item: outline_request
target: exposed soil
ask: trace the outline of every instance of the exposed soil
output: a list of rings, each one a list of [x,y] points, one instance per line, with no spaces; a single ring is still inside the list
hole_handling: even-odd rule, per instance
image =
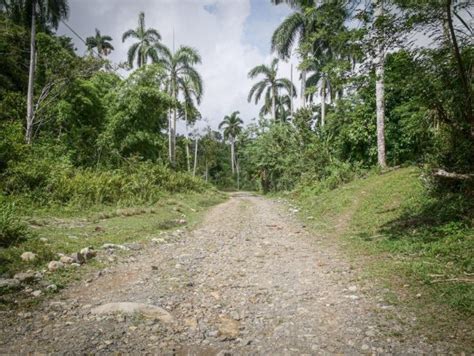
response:
[[[3,312],[0,341],[0,353],[99,353],[206,354],[331,354],[338,353],[357,354],[364,353],[425,354],[461,352],[453,339],[433,344],[415,328],[414,316],[399,306],[393,306],[383,300],[384,290],[360,282],[358,268],[352,267],[336,245],[305,230],[284,204],[264,198],[241,193],[233,195],[230,200],[211,209],[200,226],[180,239],[159,245],[149,245],[101,274],[72,286],[28,313],[15,311]],[[96,311],[113,302],[131,302],[140,304],[113,305],[110,313]],[[132,309],[138,305],[146,309]]]

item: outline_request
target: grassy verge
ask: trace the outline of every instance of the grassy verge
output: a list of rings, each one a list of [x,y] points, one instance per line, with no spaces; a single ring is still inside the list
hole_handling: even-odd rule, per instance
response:
[[[383,174],[373,174],[364,179],[358,179],[337,189],[316,195],[303,189],[293,196],[309,226],[331,238],[336,239],[356,262],[360,262],[370,281],[376,280],[392,290],[391,302],[412,306],[424,322],[454,323],[474,317],[474,257],[473,201],[467,197],[453,196],[434,198],[427,193],[420,179],[421,172],[415,168],[404,168]]]
[[[26,221],[31,235],[25,240],[12,246],[0,249],[0,276],[5,277],[12,277],[15,273],[29,270],[45,272],[47,263],[52,260],[58,259],[58,253],[67,254],[80,251],[83,247],[92,247],[98,250],[104,243],[120,244],[138,242],[145,242],[159,236],[164,231],[168,231],[184,227],[190,227],[200,220],[207,208],[224,200],[226,195],[210,190],[203,193],[164,194],[154,205],[120,208],[100,205],[92,207],[86,210],[80,210],[76,208],[50,208],[42,210],[35,210],[23,211],[22,220]],[[94,259],[82,267],[66,269],[52,273],[45,273],[42,285],[54,283],[60,288],[65,286],[71,281],[79,278],[86,272],[103,266],[100,261]],[[16,300],[19,295],[17,290],[5,289],[0,292],[0,304],[9,305],[13,295]],[[27,251],[35,253],[38,257],[32,262],[21,261],[21,254]]]

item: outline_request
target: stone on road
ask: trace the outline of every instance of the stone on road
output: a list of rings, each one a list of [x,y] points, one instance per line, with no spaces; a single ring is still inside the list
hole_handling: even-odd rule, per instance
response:
[[[27,313],[16,310],[0,311],[0,354],[54,353],[69,354],[91,354],[95,353],[205,355],[230,354],[445,354],[460,351],[455,339],[438,342],[430,341],[414,324],[415,317],[399,305],[395,306],[384,300],[385,291],[361,282],[360,271],[352,266],[338,247],[338,242],[307,231],[286,206],[273,200],[244,193],[233,194],[228,201],[211,209],[201,224],[191,232],[170,233],[166,243],[150,243],[137,250],[129,249],[133,256],[121,258],[105,272],[71,286]],[[89,255],[96,252],[88,249]]]

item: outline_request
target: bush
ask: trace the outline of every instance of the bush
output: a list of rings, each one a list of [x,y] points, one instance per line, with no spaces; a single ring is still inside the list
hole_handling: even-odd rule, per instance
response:
[[[40,159],[36,153],[23,161],[15,162],[6,173],[2,188],[7,195],[20,195],[40,205],[55,204],[70,204],[82,206],[88,206],[96,204],[123,204],[152,203],[165,193],[188,192],[188,191],[201,192],[211,187],[205,182],[188,174],[173,171],[161,164],[128,159],[121,167],[113,169],[74,168],[66,158],[57,157],[53,159],[46,154],[40,155]]]
[[[26,225],[19,220],[16,215],[15,207],[13,204],[0,201],[0,247],[8,247],[23,241],[29,236],[29,232]]]

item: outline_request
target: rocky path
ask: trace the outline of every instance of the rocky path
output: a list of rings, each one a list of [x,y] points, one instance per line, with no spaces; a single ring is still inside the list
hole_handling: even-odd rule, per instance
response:
[[[227,202],[211,209],[201,226],[176,241],[148,247],[87,282],[81,282],[69,288],[53,299],[46,301],[34,311],[18,315],[18,311],[2,314],[0,353],[16,354],[29,352],[86,354],[99,353],[204,355],[221,354],[333,354],[390,353],[394,354],[447,353],[458,348],[448,342],[434,345],[412,330],[413,317],[385,302],[376,288],[358,284],[358,271],[351,266],[331,243],[323,242],[323,237],[311,235],[288,211],[288,207],[269,199],[238,193]]]

